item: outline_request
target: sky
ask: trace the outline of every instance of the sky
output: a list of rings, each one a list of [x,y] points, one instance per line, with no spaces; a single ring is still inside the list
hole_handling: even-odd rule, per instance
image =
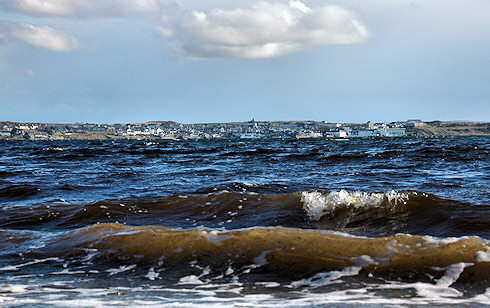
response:
[[[71,122],[118,123],[171,120],[183,123],[223,122],[255,120],[311,120],[335,122],[385,122],[412,119],[490,121],[490,0],[352,0],[312,1],[159,0],[0,0],[0,121],[67,123]]]

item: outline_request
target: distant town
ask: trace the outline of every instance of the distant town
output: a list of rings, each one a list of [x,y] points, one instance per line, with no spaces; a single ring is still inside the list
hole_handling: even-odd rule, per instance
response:
[[[424,136],[484,135],[490,135],[490,123],[454,122],[443,122],[439,121],[425,122],[416,119],[386,123],[378,123],[368,122],[360,124],[348,123],[332,123],[325,121],[257,121],[253,119],[246,122],[185,124],[169,121],[155,121],[142,123],[104,124],[77,123],[73,124],[28,123],[12,122],[0,122],[0,139],[17,140],[62,140],[85,139],[167,139],[172,140],[195,139],[230,138],[250,139],[267,138],[295,138],[299,139],[314,138],[350,138]]]

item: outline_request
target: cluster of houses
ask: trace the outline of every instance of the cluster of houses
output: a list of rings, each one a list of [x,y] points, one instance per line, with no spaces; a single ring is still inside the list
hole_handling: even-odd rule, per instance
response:
[[[364,124],[345,124],[314,121],[255,121],[254,119],[248,122],[189,124],[183,124],[169,121],[125,124],[43,124],[6,122],[0,123],[0,138],[47,140],[83,138],[88,140],[92,137],[117,138],[150,138],[173,139],[199,139],[222,138],[240,138],[244,139],[259,138],[345,138],[366,137],[402,137],[406,135],[406,128],[422,126],[426,124],[419,120],[411,120],[403,122],[381,123],[368,122]]]
[[[399,123],[395,123],[390,125],[384,123],[382,124],[375,124],[369,121],[366,125],[352,126],[348,126],[331,133],[334,137],[341,138],[352,137],[350,138],[359,137],[401,137],[406,136],[406,129],[404,125]]]

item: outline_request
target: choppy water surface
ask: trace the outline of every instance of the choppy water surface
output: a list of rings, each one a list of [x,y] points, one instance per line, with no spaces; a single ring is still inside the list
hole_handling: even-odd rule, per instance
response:
[[[434,139],[285,140],[119,141],[0,142],[0,305],[146,306],[239,305],[251,306],[372,305],[453,305],[490,306],[490,137],[462,137]]]

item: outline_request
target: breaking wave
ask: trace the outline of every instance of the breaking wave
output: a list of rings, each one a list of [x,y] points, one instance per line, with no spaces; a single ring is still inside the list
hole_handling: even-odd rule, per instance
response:
[[[347,275],[362,275],[395,279],[430,281],[450,285],[455,282],[444,277],[454,264],[465,264],[457,278],[460,282],[483,284],[490,280],[490,246],[487,240],[477,237],[439,238],[428,236],[415,236],[404,234],[378,238],[358,237],[331,231],[307,230],[278,227],[229,230],[196,229],[180,230],[155,226],[131,227],[118,224],[95,224],[87,227],[42,238],[42,245],[19,248],[11,253],[21,253],[24,259],[41,260],[63,260],[67,264],[96,264],[98,269],[105,264],[112,267],[129,266],[147,271],[151,268],[156,272],[165,270],[166,278],[180,279],[199,268],[207,268],[208,277],[224,277],[228,273],[253,279],[253,273],[266,277],[273,277],[274,281],[291,282],[294,287],[316,283],[328,276],[330,280]],[[26,234],[3,231],[2,241],[14,241],[18,244],[27,241]],[[25,266],[3,267],[0,271],[13,271]]]
[[[485,238],[490,238],[490,226],[488,222],[488,212],[485,206],[472,205],[452,200],[442,199],[426,193],[413,191],[390,191],[375,193],[342,190],[322,193],[317,191],[280,195],[268,195],[253,193],[224,191],[197,195],[180,195],[148,199],[126,200],[122,199],[99,201],[86,204],[71,204],[63,200],[41,205],[28,207],[18,206],[0,208],[0,227],[33,230],[64,230],[78,228],[98,223],[120,223],[137,226],[156,225],[186,229],[200,227],[234,229],[258,226],[262,227],[279,226],[295,228],[334,230],[364,236],[386,236],[402,233],[439,236],[443,237],[452,236],[475,235]]]
[[[392,190],[384,193],[377,193],[355,192],[350,193],[344,190],[340,191],[333,191],[325,195],[319,192],[302,192],[301,194],[304,207],[310,219],[317,222],[323,215],[334,215],[335,211],[341,208],[348,208],[354,210],[367,210],[371,208],[379,208],[383,207],[393,209],[399,205],[406,205],[411,193],[396,192]],[[417,192],[413,192],[412,195],[417,195]],[[423,193],[424,197],[428,197],[429,196]]]

